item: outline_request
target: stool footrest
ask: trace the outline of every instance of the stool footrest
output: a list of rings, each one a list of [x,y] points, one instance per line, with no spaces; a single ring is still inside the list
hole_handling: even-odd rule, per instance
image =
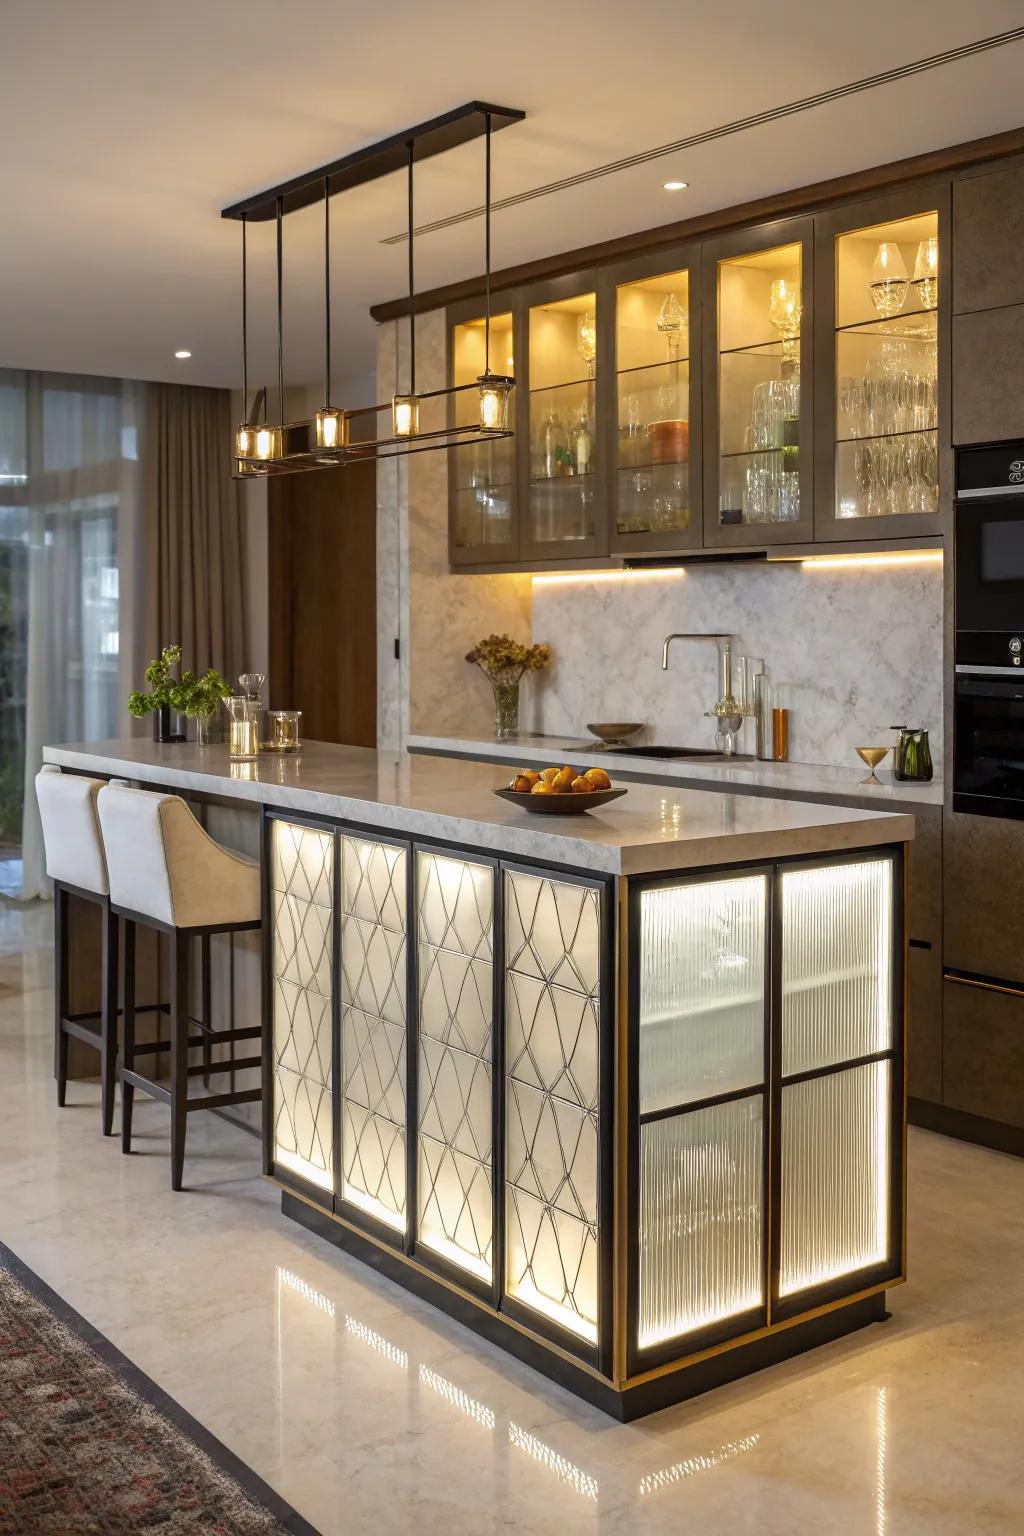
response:
[[[60,1027],[64,1033],[97,1049],[102,1047],[102,1036],[100,1030],[80,1021],[80,1018],[94,1017],[98,1019],[99,1015],[84,1015],[77,1018],[61,1018]]]
[[[254,1089],[208,1096],[187,1100],[186,1107],[188,1111],[225,1108],[235,1105],[258,1102],[262,1099],[262,1088]]]
[[[169,1104],[173,1101],[170,1089],[149,1079],[130,1069],[122,1068],[119,1074],[122,1084],[130,1084],[151,1096],[159,1099]]]
[[[188,1071],[189,1076],[203,1076],[211,1074],[262,1068],[262,1056],[250,1056],[232,1061],[214,1062],[189,1066]]]

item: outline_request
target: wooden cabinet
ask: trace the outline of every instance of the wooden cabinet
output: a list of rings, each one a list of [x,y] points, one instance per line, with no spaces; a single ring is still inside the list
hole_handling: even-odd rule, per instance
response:
[[[977,977],[1024,986],[1024,952],[1017,921],[1024,899],[1024,823],[948,812],[944,816],[943,849],[944,854],[943,947],[945,968]]]
[[[1024,1129],[1024,992],[1014,993],[960,982],[947,978],[944,984],[943,1013],[943,1103],[948,1108],[1008,1126]]]
[[[1024,304],[1009,307],[954,315],[952,338],[952,441],[957,444],[985,443],[1024,436]]]
[[[953,313],[958,314],[1024,304],[1024,166],[962,178],[953,185],[952,199]]]
[[[706,243],[703,251],[704,385],[704,541],[707,546],[724,548],[807,541],[813,536],[812,398],[808,385],[812,371],[810,308],[813,249],[811,220],[801,219],[761,226]]]
[[[949,188],[937,185],[838,209],[815,218],[814,336],[815,340],[815,539],[822,541],[919,536],[939,532],[940,443],[948,442],[948,297],[939,277],[939,252],[948,249]]]
[[[514,438],[460,443],[448,449],[449,521],[449,556],[452,566],[519,559],[519,525]],[[449,383],[458,386],[471,385],[483,374],[488,363],[492,372],[513,377],[520,349],[514,300],[507,294],[491,313],[489,340],[483,306],[475,300],[449,308]],[[476,421],[480,396],[470,388],[451,400],[453,426]]]

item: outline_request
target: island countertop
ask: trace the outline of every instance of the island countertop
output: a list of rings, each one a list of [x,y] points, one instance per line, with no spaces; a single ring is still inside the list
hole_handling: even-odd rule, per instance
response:
[[[200,747],[192,743],[158,744],[140,738],[45,746],[44,760],[65,768],[157,786],[365,824],[400,835],[437,839],[512,856],[545,860],[612,875],[630,875],[865,848],[910,840],[915,830],[913,816],[786,800],[632,783],[623,799],[576,817],[533,816],[492,794],[509,776],[501,766],[311,742],[297,756],[265,756],[252,763],[229,763],[226,746]]]

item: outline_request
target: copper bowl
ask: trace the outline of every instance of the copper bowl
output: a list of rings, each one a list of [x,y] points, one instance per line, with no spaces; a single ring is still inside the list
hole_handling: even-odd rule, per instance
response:
[[[653,422],[648,426],[651,460],[654,464],[672,464],[688,462],[689,438],[689,420],[679,419],[667,419]]]
[[[619,745],[643,729],[644,722],[617,723],[619,722],[603,723],[588,723],[587,728],[593,735],[607,745]]]

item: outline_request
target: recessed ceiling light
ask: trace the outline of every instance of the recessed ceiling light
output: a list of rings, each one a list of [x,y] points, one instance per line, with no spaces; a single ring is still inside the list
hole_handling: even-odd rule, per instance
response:
[[[663,189],[669,191],[676,191],[686,189],[688,185],[687,181],[675,180],[671,180],[663,183]]]
[[[185,360],[191,358],[192,355],[190,350],[184,349],[180,349],[175,351],[174,355],[177,360]]]

